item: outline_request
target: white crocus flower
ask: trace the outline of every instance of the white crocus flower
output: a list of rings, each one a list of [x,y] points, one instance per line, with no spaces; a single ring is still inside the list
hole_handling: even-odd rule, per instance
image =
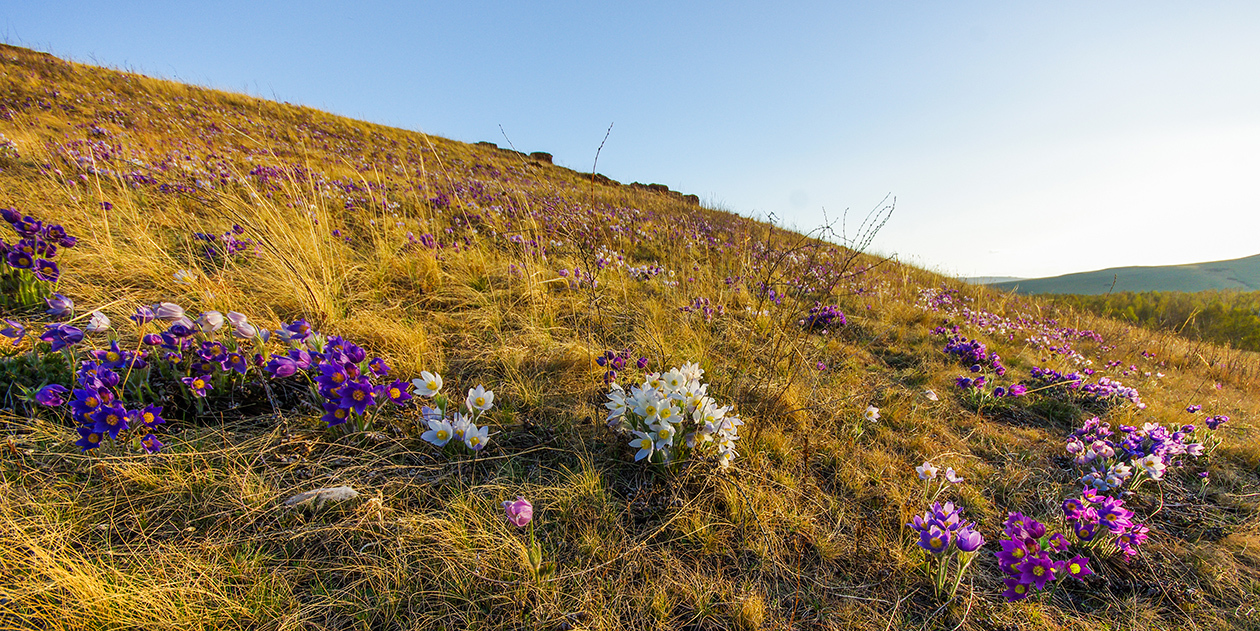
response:
[[[455,438],[461,441],[465,439],[466,434],[470,428],[474,428],[469,417],[462,414],[457,411],[451,424]]]
[[[638,447],[639,449],[635,456],[635,462],[650,457],[654,450],[655,446],[655,442],[650,434],[640,431],[633,431],[635,438],[629,443],[633,447]]]
[[[914,468],[918,474],[919,479],[924,480],[936,479],[939,468],[926,461],[921,465]]]
[[[879,408],[872,406],[868,406],[865,411],[864,416],[867,421],[875,421],[880,418],[879,413]]]
[[[430,443],[439,446],[445,446],[455,435],[454,429],[450,423],[444,419],[428,420],[429,430],[423,433],[421,438]]]
[[[216,311],[206,311],[201,314],[199,318],[195,321],[199,329],[204,333],[212,333],[216,332],[222,328],[225,320],[222,314]]]
[[[679,370],[688,381],[699,381],[703,376],[704,371],[697,363],[689,362],[683,365]]]
[[[439,374],[426,371],[421,371],[421,378],[413,379],[412,383],[419,395],[426,397],[432,397],[439,392],[443,384],[442,378]]]
[[[85,328],[85,332],[92,333],[105,332],[111,327],[111,321],[106,315],[99,311],[93,311],[89,321]]]
[[[476,387],[469,390],[465,403],[470,411],[475,409],[484,412],[490,409],[493,404],[494,395],[492,391],[487,391],[481,384]]]
[[[679,370],[670,370],[661,376],[665,389],[669,392],[677,392],[685,388],[689,381]]]
[[[682,419],[677,408],[670,402],[666,402],[658,411],[657,417],[662,424],[674,423],[681,422]]]
[[[656,445],[657,449],[663,449],[673,445],[673,441],[676,434],[676,429],[671,425],[667,423],[661,423],[656,429],[657,441]]]
[[[926,398],[932,401],[938,401],[939,397],[935,391],[929,388],[925,390],[923,394],[924,394]]]

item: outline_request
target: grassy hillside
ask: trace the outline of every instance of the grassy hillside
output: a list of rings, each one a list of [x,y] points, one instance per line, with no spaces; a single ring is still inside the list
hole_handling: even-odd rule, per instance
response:
[[[353,121],[306,109],[70,63],[21,49],[0,46],[0,205],[17,208],[4,282],[4,397],[0,431],[0,626],[52,629],[1076,629],[1256,628],[1260,573],[1260,446],[1254,424],[1260,363],[1254,353],[1198,344],[1028,298],[1015,298],[694,204],[674,194],[573,172],[520,153]],[[1050,532],[1066,529],[1063,500],[1081,497],[1082,473],[1067,450],[1070,434],[1093,417],[1143,430],[1136,448],[1193,440],[1203,455],[1154,452],[1161,479],[1137,472],[1108,492],[1125,503],[1116,531],[1148,537],[1126,556],[1105,533],[1088,542],[1068,529],[1059,561],[1087,557],[1089,570],[1034,589],[997,555],[1007,538],[1032,558],[1050,554]],[[656,411],[650,442],[608,425],[610,381],[632,388],[676,366],[685,368],[676,399],[650,399],[659,409],[701,413],[674,425]],[[916,533],[914,521],[934,499],[954,501],[985,541],[960,579],[938,592],[931,551],[960,531]],[[447,422],[469,390],[484,384],[466,402],[477,423],[441,447],[442,422],[419,404],[440,407]],[[289,505],[292,496],[345,485],[358,492],[352,500]],[[24,254],[59,266],[56,284],[19,269]],[[518,528],[503,507],[521,496],[533,504],[532,523]],[[110,410],[126,405],[132,428],[109,440]],[[441,374],[447,402],[425,395],[426,372]],[[72,298],[74,311],[48,315],[43,296]],[[1032,522],[1005,522],[1016,511],[1050,527],[1043,537]],[[885,210],[853,242],[865,243]],[[144,415],[160,404],[164,424]]]
[[[1179,292],[1194,292],[1214,290],[1260,291],[1260,255],[1236,259],[1183,265],[1122,267],[1043,278],[993,283],[992,287],[999,290],[1014,290],[1023,294],[1069,294],[1094,295],[1112,292],[1147,292],[1156,291]]]

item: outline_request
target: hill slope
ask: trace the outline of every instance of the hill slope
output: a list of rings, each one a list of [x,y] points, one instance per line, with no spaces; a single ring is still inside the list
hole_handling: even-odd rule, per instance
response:
[[[1159,291],[1193,292],[1211,290],[1236,290],[1253,291],[1260,290],[1260,254],[1239,259],[1170,266],[1132,266],[1069,274],[1053,277],[991,283],[992,288],[1005,291],[1013,290],[1023,294],[1071,294],[1094,295],[1115,292],[1136,292]]]
[[[0,206],[16,206],[3,275],[0,377],[0,551],[0,626],[52,629],[779,629],[1253,628],[1260,583],[1260,448],[1251,419],[1260,405],[1257,357],[990,291],[691,203],[679,195],[559,168],[538,157],[335,117],[317,111],[71,63],[22,49],[0,46]],[[921,536],[913,524],[934,499],[954,501],[984,540],[951,600],[934,586],[931,549],[967,533],[947,514]],[[1132,440],[1090,435],[1082,444],[1120,480],[1099,508],[1072,513],[1086,530],[1064,524],[1064,499],[1080,499],[1084,473],[1064,444],[1096,415]],[[1083,575],[1045,584],[1050,535],[1013,511],[1066,534],[1052,570]],[[344,485],[359,493],[346,503],[285,500]],[[1033,562],[1013,577],[999,540],[1009,537]],[[614,380],[633,401],[619,422],[650,430],[641,436],[606,425],[620,408]],[[77,305],[49,315],[37,294],[54,291]],[[505,510],[519,495],[533,503],[532,522]],[[1126,448],[1156,457],[1133,474]],[[43,278],[23,268],[36,255]]]

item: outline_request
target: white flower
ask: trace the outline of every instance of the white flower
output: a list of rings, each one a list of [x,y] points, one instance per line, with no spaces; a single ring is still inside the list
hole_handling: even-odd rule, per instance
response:
[[[439,446],[445,446],[455,435],[454,429],[450,423],[444,419],[428,420],[429,430],[423,433],[421,438],[430,443]]]
[[[957,475],[955,471],[951,467],[946,469],[944,476],[945,480],[953,484],[963,483],[965,479]]]
[[[443,384],[442,378],[439,374],[426,371],[421,371],[421,378],[413,379],[412,383],[419,395],[426,397],[432,397],[439,392]]]
[[[703,376],[704,371],[697,363],[691,362],[687,362],[679,370],[688,381],[699,381]]]
[[[663,449],[668,446],[672,446],[674,438],[677,430],[671,425],[667,423],[661,423],[656,429],[657,440],[656,447],[659,449]]]
[[[179,284],[186,285],[191,285],[197,278],[197,274],[190,270],[182,269],[175,272],[173,276],[175,281]]]
[[[89,321],[84,330],[89,333],[94,333],[107,331],[111,325],[110,319],[105,315],[99,311],[93,311]]]
[[[935,479],[937,476],[938,468],[926,460],[922,465],[914,468],[918,474],[919,479],[924,480]]]
[[[879,408],[872,406],[868,406],[865,411],[864,417],[868,421],[875,421],[880,418],[879,413]]]
[[[665,402],[658,399],[654,391],[645,391],[642,400],[636,402],[635,413],[639,416],[650,422],[656,418]]]
[[[640,431],[633,431],[635,438],[629,443],[633,447],[638,447],[639,449],[635,456],[635,462],[650,457],[654,450],[655,446],[655,442],[650,434]]]
[[[667,372],[661,376],[666,391],[671,393],[680,391],[689,383],[689,379],[684,376],[682,372],[675,369]]]
[[[470,425],[464,438],[464,442],[467,447],[474,451],[479,451],[485,447],[488,442],[489,426],[483,426],[478,428],[474,425]]]
[[[682,419],[677,408],[672,403],[667,401],[660,408],[658,412],[657,417],[662,424],[665,424],[681,422]]]
[[[458,412],[457,411],[451,424],[455,438],[462,441],[470,428],[476,429],[470,421],[469,417]]]
[[[1152,454],[1145,457],[1133,461],[1133,465],[1140,468],[1154,480],[1160,480],[1166,468],[1166,466],[1160,456]]]
[[[492,391],[487,391],[480,383],[477,387],[469,390],[465,403],[470,411],[475,409],[484,412],[490,409],[493,404],[494,395]]]
[[[932,401],[938,401],[939,397],[934,390],[929,388],[923,392],[926,398]]]
[[[624,415],[627,407],[626,403],[624,390],[617,384],[613,384],[612,388],[607,396],[608,402],[604,406],[610,411],[606,421],[612,423]]]
[[[214,311],[208,311],[202,313],[200,317],[195,321],[201,331],[205,333],[213,333],[218,331],[224,324],[224,317],[220,312]]]

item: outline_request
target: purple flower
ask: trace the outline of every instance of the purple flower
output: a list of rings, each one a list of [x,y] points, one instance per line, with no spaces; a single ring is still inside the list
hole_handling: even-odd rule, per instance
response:
[[[358,380],[348,382],[342,389],[341,406],[354,409],[359,415],[363,415],[367,407],[376,404],[375,397],[377,393],[376,388],[371,385],[367,378],[362,378]]]
[[[297,363],[288,357],[275,355],[273,354],[266,366],[266,372],[274,378],[282,378],[294,375],[298,369]]]
[[[56,294],[52,297],[45,300],[49,307],[46,313],[55,317],[65,317],[73,314],[74,304],[72,300],[60,294]]]
[[[382,377],[387,376],[391,368],[380,357],[376,357],[368,364],[373,373]]]
[[[156,318],[168,321],[175,321],[185,317],[184,309],[178,305],[166,302],[162,302],[152,306],[152,310]]]
[[[13,320],[5,319],[4,321],[8,326],[0,331],[0,336],[11,338],[15,347],[19,344],[26,334],[26,330],[23,325]]]
[[[65,396],[70,390],[59,384],[49,384],[39,389],[35,395],[35,401],[41,405],[48,407],[58,407],[62,405],[66,402]]]
[[[1020,384],[1013,384],[1008,388],[1007,392],[1008,396],[1015,397],[1019,397],[1024,395],[1027,391],[1027,386]]]
[[[141,440],[141,444],[145,452],[149,454],[157,454],[165,445],[161,442],[152,434],[148,434]]]
[[[1009,574],[1017,574],[1015,567],[1023,562],[1029,555],[1029,551],[1025,545],[1021,542],[1013,540],[1001,540],[999,543],[1001,550],[995,553],[998,560],[1003,571]]]
[[[18,269],[30,269],[34,263],[33,257],[29,254],[20,250],[12,250],[6,255],[5,259],[9,266]]]
[[[1048,543],[1050,548],[1057,552],[1063,552],[1070,546],[1069,542],[1065,536],[1061,533],[1055,532],[1049,539]]]
[[[243,375],[248,371],[248,365],[243,355],[238,352],[230,352],[225,355],[221,362],[222,369],[225,371],[232,370]]]
[[[1019,578],[1022,582],[1035,584],[1038,589],[1043,589],[1048,582],[1055,579],[1055,564],[1047,557],[1043,555],[1027,558],[1019,567],[1021,572]]]
[[[94,431],[101,434],[108,433],[111,439],[116,439],[119,433],[129,428],[128,419],[128,413],[118,402],[100,406],[90,417]]]
[[[153,310],[147,306],[142,305],[137,308],[135,314],[129,317],[139,326],[141,326],[154,320],[156,316]]]
[[[194,396],[201,397],[205,397],[208,391],[213,388],[208,377],[200,375],[181,378],[181,380],[189,389]]]
[[[636,363],[637,368],[641,370],[646,368],[649,362],[648,358],[644,357],[640,357]]]
[[[333,402],[327,402],[322,405],[326,413],[320,418],[331,427],[345,423],[348,419],[350,410]]]
[[[523,528],[531,522],[533,515],[533,508],[531,503],[522,497],[518,497],[516,500],[511,502],[505,501],[503,505],[507,518],[511,523],[519,528]]]
[[[55,283],[59,279],[60,273],[58,266],[54,262],[41,258],[34,261],[34,274],[36,278],[43,281]]]
[[[956,532],[955,546],[962,552],[974,552],[984,545],[985,541],[982,535],[977,531],[969,527],[963,527]]]
[[[1017,578],[1007,578],[1003,580],[1007,588],[1002,595],[1007,598],[1009,602],[1013,602],[1027,598],[1030,593],[1029,584]]]
[[[1079,580],[1094,573],[1088,567],[1089,558],[1078,555],[1064,563],[1063,570],[1070,576]]]
[[[408,401],[412,399],[412,395],[409,392],[409,383],[398,380],[385,387],[385,393],[388,399],[398,405],[403,405]]]
[[[150,405],[143,409],[133,411],[130,420],[135,423],[141,424],[150,429],[154,428],[159,424],[164,423],[165,419],[161,415],[163,407]]]
[[[918,543],[920,547],[933,554],[942,554],[948,547],[952,539],[952,534],[947,530],[941,528],[935,525],[933,525],[921,532],[920,539]]]
[[[103,436],[93,428],[81,426],[76,428],[81,438],[75,442],[75,445],[80,447],[82,452],[86,452],[98,448]]]
[[[83,331],[77,328],[64,324],[51,324],[46,326],[46,330],[40,337],[41,340],[48,342],[52,345],[51,351],[55,352],[69,346],[77,344],[83,340]]]

